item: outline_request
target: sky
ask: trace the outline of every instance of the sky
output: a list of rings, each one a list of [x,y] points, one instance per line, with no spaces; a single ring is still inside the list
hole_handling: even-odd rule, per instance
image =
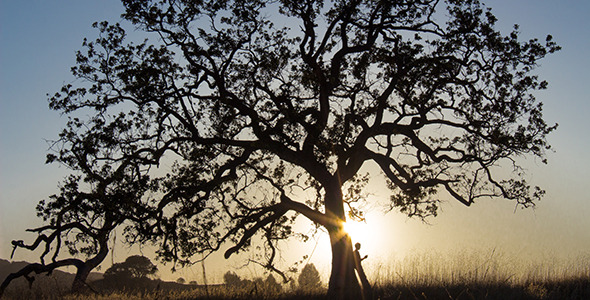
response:
[[[355,239],[363,243],[362,251],[370,256],[366,263],[375,265],[397,259],[416,252],[429,251],[455,252],[467,249],[500,249],[514,257],[531,259],[566,258],[590,253],[590,195],[587,190],[590,179],[590,155],[586,154],[590,146],[590,94],[587,90],[590,82],[590,18],[590,2],[585,0],[485,0],[499,19],[498,28],[506,33],[515,23],[519,24],[522,38],[542,38],[551,33],[563,50],[545,58],[536,72],[550,83],[547,90],[536,93],[537,99],[544,103],[545,120],[549,123],[559,123],[559,129],[548,137],[555,152],[548,153],[548,165],[530,158],[523,160],[530,183],[543,187],[548,193],[535,209],[517,210],[511,202],[499,200],[482,200],[469,207],[450,201],[443,203],[439,216],[428,220],[428,225],[395,212],[384,215],[379,207],[369,207],[368,221],[360,230],[382,232],[378,238],[362,233]],[[0,258],[9,259],[12,248],[9,241],[17,239],[32,241],[36,237],[24,230],[41,224],[41,220],[35,217],[35,203],[56,191],[57,184],[68,172],[66,168],[44,163],[50,140],[55,139],[66,118],[48,109],[46,94],[53,94],[65,83],[74,82],[69,71],[84,37],[94,38],[97,32],[90,25],[97,20],[121,21],[122,5],[117,0],[26,0],[0,0]],[[320,237],[303,245],[285,245],[285,264],[307,255],[323,274],[329,272],[329,246],[325,237]],[[208,277],[217,282],[227,269],[241,266],[240,260],[225,262],[217,255],[206,262]],[[104,264],[104,268],[141,250],[119,245]],[[193,278],[200,280],[200,267],[172,273],[162,270],[162,278],[171,280],[181,276],[189,281]],[[378,202],[389,197],[382,183],[374,181],[371,186],[373,201]],[[20,249],[13,260],[37,260],[39,255]],[[258,270],[246,267],[246,271],[257,274]],[[145,254],[152,259],[154,254],[146,250]]]

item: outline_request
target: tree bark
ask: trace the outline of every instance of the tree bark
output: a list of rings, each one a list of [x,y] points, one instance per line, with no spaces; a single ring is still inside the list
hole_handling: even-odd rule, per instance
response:
[[[355,274],[353,257],[352,244],[350,237],[341,231],[330,232],[330,239],[332,251],[332,267],[329,284],[328,295],[329,299],[360,299],[362,298],[360,286]]]
[[[45,273],[49,274],[56,269],[65,266],[75,266],[77,270],[74,279],[72,283],[71,292],[76,293],[82,293],[92,289],[86,283],[87,278],[91,271],[97,267],[104,260],[108,253],[108,235],[104,235],[99,242],[99,252],[92,258],[86,261],[74,258],[61,260],[48,264],[32,263],[27,265],[17,272],[9,274],[7,278],[0,284],[0,298],[1,298],[5,290],[11,282],[13,280],[20,277],[26,277],[32,285],[33,281],[28,279],[29,274],[33,273],[38,274]]]
[[[72,285],[71,291],[74,293],[82,293],[87,292],[90,288],[87,283],[87,278],[93,269],[94,269],[103,262],[107,255],[109,250],[108,247],[108,234],[100,236],[99,245],[99,250],[97,254],[92,258],[86,261],[83,265],[77,266],[77,271],[74,279]]]
[[[333,188],[326,188],[326,197],[325,202],[327,215],[338,220],[338,226],[327,226],[331,244],[332,256],[332,268],[329,282],[328,299],[361,299],[361,289],[355,274],[352,243],[349,235],[343,229],[342,225],[345,219],[343,196],[341,191],[340,184]]]
[[[81,266],[78,267],[74,279],[72,283],[71,292],[77,294],[83,293],[87,291],[88,289],[86,282],[88,276],[93,268],[86,263]]]
[[[57,261],[46,265],[38,263],[32,263],[27,265],[20,270],[16,272],[9,274],[0,286],[0,298],[1,298],[5,290],[11,282],[13,280],[20,277],[25,277],[29,282],[30,287],[35,279],[29,276],[32,272],[36,274],[46,273],[50,274],[53,270],[65,266],[75,266],[78,270],[86,264],[82,260],[76,259],[65,259],[63,260]]]

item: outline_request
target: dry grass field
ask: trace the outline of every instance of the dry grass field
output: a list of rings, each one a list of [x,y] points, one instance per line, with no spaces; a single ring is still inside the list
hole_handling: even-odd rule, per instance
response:
[[[374,265],[371,277],[378,299],[567,299],[590,299],[590,256],[583,256],[567,261],[546,260],[542,263],[532,263],[499,254],[492,250],[488,253],[465,252],[452,255],[443,255],[435,253],[412,255],[388,265]],[[5,299],[65,299],[69,300],[86,299],[96,300],[115,299],[168,299],[173,300],[192,299],[325,299],[325,290],[305,291],[286,285],[281,292],[272,292],[257,288],[239,289],[219,285],[206,287],[198,286],[191,288],[158,290],[141,293],[120,291],[116,292],[80,295],[71,295],[62,290],[8,290]]]

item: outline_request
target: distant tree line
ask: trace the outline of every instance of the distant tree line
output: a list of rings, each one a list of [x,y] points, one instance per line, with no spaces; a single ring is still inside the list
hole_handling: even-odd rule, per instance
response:
[[[234,272],[228,270],[223,277],[225,285],[231,289],[242,290],[246,292],[259,292],[263,291],[269,294],[276,294],[282,291],[283,287],[276,280],[272,274],[270,274],[264,279],[257,277],[252,280],[239,278],[241,277]],[[302,292],[319,291],[322,287],[322,283],[319,272],[313,263],[309,264],[306,264],[300,273],[296,281],[291,281],[291,289]]]
[[[231,271],[227,271],[223,277],[226,287],[235,291],[242,291],[254,293],[259,293],[264,291],[265,293],[274,294],[278,293],[282,291],[282,287],[276,280],[272,274],[270,274],[264,279],[257,277],[252,280],[248,279],[241,279],[236,273]]]

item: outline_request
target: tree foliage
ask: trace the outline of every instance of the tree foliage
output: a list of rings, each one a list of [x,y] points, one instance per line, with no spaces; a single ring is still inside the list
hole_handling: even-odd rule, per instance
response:
[[[276,296],[282,291],[282,287],[276,280],[272,274],[269,274],[264,280],[259,277],[254,278],[254,280],[245,279],[241,279],[236,273],[231,271],[227,271],[223,276],[225,285],[230,288],[234,291],[238,291],[242,290],[250,293],[255,292],[260,293],[265,295]]]
[[[238,287],[242,285],[242,279],[234,272],[228,271],[224,274],[223,278],[224,280],[224,284],[231,287]]]
[[[322,286],[320,275],[318,271],[313,263],[309,264],[306,264],[302,270],[298,278],[298,285],[300,289],[307,290],[315,290],[321,288],[321,284]]]
[[[105,280],[114,281],[122,281],[132,279],[151,279],[157,274],[158,270],[157,266],[152,263],[150,259],[144,256],[134,255],[127,258],[124,262],[118,263],[113,264],[110,268],[106,270],[104,274]]]
[[[83,123],[78,118],[71,118],[67,127],[60,135],[60,142],[53,146],[68,144],[68,149],[55,149],[58,155],[52,153],[47,156],[47,163],[58,161],[75,173],[67,176],[59,186],[59,192],[39,202],[36,208],[38,217],[43,218],[44,226],[26,230],[37,234],[37,238],[28,245],[22,240],[12,241],[13,248],[12,257],[18,248],[24,248],[32,251],[43,247],[40,257],[40,264],[34,263],[13,275],[28,277],[29,272],[51,273],[54,269],[73,265],[77,270],[72,286],[72,291],[79,292],[87,289],[86,280],[91,271],[101,264],[109,252],[108,242],[115,229],[131,219],[135,219],[139,208],[138,201],[147,189],[148,178],[142,174],[130,160],[122,161],[114,169],[107,165],[97,166],[93,161],[101,158],[96,157],[92,145],[98,137],[94,135],[81,136],[70,130]],[[6,279],[2,286],[10,284],[11,277]],[[59,259],[66,252],[71,258]],[[51,262],[46,264],[47,256],[50,256]]]
[[[266,278],[263,283],[264,290],[268,293],[272,295],[277,295],[282,291],[282,287],[272,274],[269,274]]]
[[[345,281],[355,277],[350,262],[341,260],[353,251],[349,240],[342,234],[341,225],[346,218],[346,207],[355,213],[368,177],[360,173],[363,165],[379,169],[391,191],[390,206],[412,216],[425,217],[437,214],[440,199],[448,196],[468,206],[482,197],[505,198],[527,208],[543,195],[543,190],[529,185],[515,159],[524,154],[545,159],[546,135],[555,129],[542,119],[542,106],[531,93],[548,85],[532,73],[539,59],[559,49],[549,35],[543,43],[536,39],[521,42],[517,28],[506,36],[495,30],[496,17],[477,0],[344,1],[178,0],[163,1],[123,0],[126,10],[123,18],[133,23],[136,29],[156,35],[155,40],[128,44],[125,31],[119,24],[98,23],[99,37],[92,41],[85,40],[72,71],[83,83],[67,85],[50,99],[50,107],[71,116],[57,154],[50,158],[67,164],[75,157],[73,140],[81,140],[88,154],[85,162],[91,169],[109,172],[128,164],[141,175],[131,181],[152,192],[121,208],[136,221],[125,233],[130,240],[159,242],[159,255],[165,259],[188,262],[195,253],[212,253],[227,243],[234,245],[225,251],[226,257],[249,248],[255,235],[264,239],[264,267],[278,271],[274,265],[278,242],[296,235],[291,224],[301,214],[330,233],[334,261],[329,290],[346,287]],[[157,168],[172,162],[172,168],[153,178]]]

